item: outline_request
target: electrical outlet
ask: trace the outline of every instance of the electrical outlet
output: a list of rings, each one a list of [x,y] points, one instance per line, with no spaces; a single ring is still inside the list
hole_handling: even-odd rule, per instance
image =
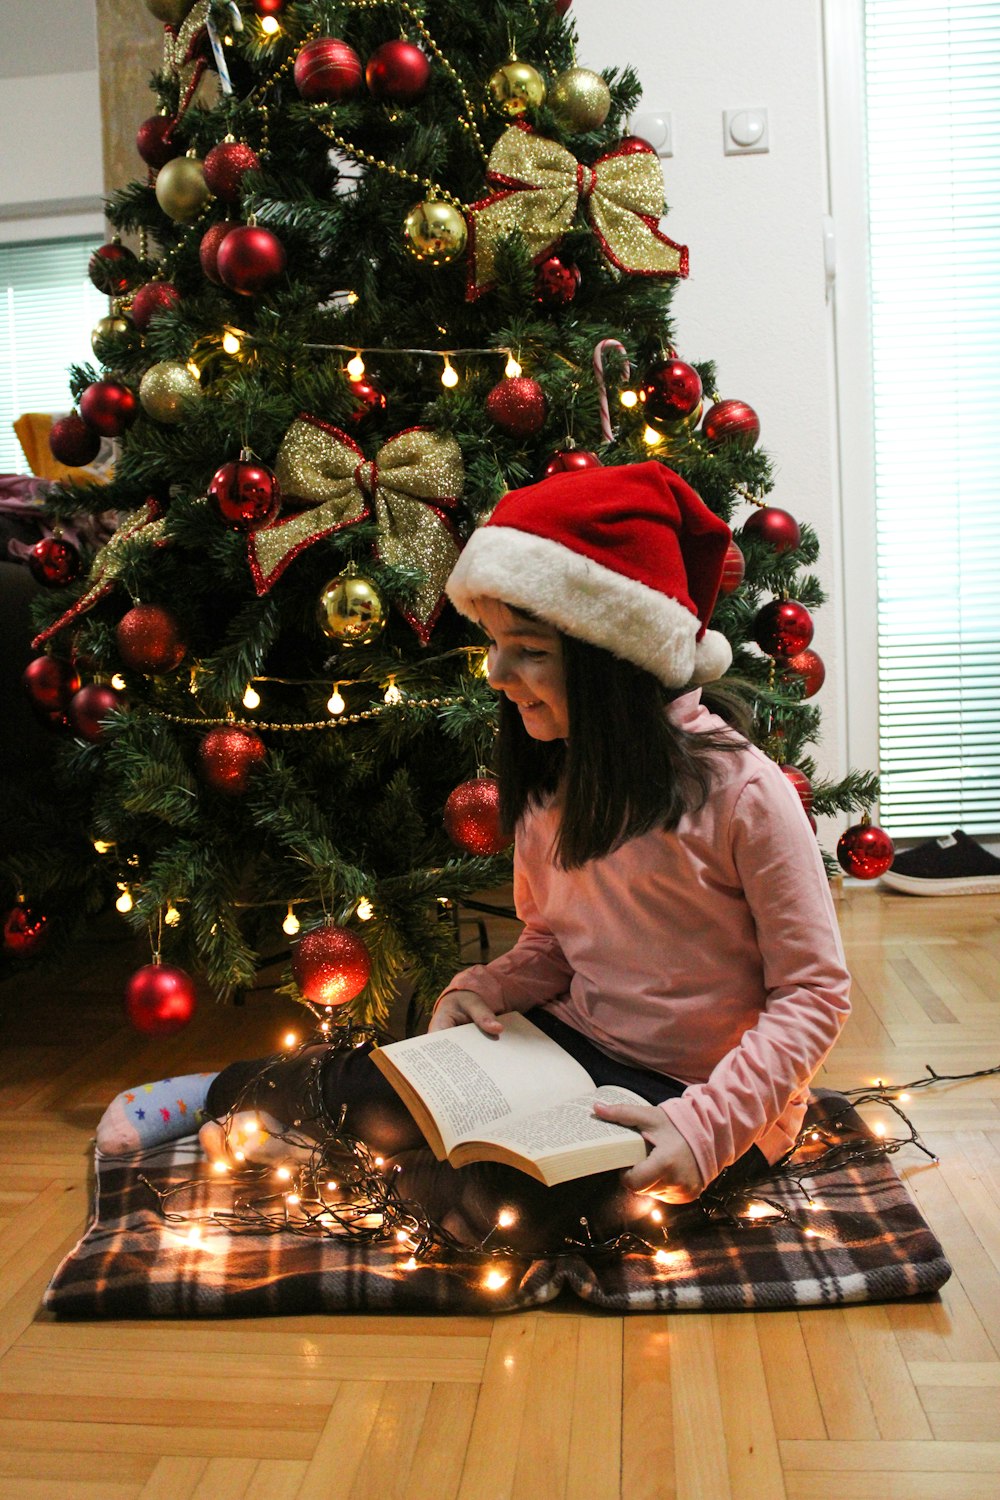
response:
[[[767,108],[744,108],[723,111],[724,137],[724,153],[728,155],[740,155],[769,152],[769,124]]]

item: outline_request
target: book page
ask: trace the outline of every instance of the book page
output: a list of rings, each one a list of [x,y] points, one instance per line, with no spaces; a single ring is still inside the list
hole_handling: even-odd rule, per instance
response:
[[[511,1114],[530,1112],[594,1088],[589,1075],[566,1051],[519,1013],[502,1015],[503,1030],[498,1038],[487,1037],[472,1023],[392,1043],[373,1054],[375,1062],[380,1055],[391,1061],[423,1099],[438,1125],[447,1152],[460,1140],[478,1137],[486,1126]]]
[[[609,1165],[627,1165],[642,1160],[649,1150],[644,1139],[635,1129],[596,1118],[592,1112],[595,1101],[611,1104],[647,1104],[646,1100],[621,1087],[607,1085],[582,1095],[515,1118],[506,1119],[489,1130],[480,1132],[479,1139],[507,1146],[535,1160],[617,1139],[628,1143]]]

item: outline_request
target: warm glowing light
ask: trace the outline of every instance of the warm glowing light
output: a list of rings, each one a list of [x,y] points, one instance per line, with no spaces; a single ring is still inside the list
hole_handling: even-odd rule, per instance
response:
[[[222,1175],[228,1172],[228,1166],[224,1161],[218,1160],[213,1163],[213,1169],[217,1174]]]
[[[638,396],[636,392],[631,390],[623,390],[620,395],[620,403],[623,407],[630,408],[634,408],[638,403]]]
[[[279,1180],[284,1181],[291,1180],[292,1174],[288,1167],[282,1166],[277,1169],[276,1174]]]
[[[360,351],[348,362],[346,368],[349,379],[358,380],[365,374],[365,364]]]
[[[200,380],[200,369],[194,360],[189,360],[187,364],[186,368],[193,377]]]
[[[654,447],[658,446],[662,443],[663,439],[662,435],[647,425],[644,430],[643,435],[643,440],[648,447]]]
[[[334,686],[331,696],[327,703],[327,708],[331,715],[338,715],[344,712],[346,705],[338,684]]]
[[[403,1264],[403,1269],[410,1270],[415,1269],[418,1263],[415,1257],[412,1254]]]
[[[904,1103],[909,1102],[911,1095],[907,1092],[903,1092],[898,1095],[898,1102]]]
[[[667,1265],[677,1260],[681,1254],[681,1251],[671,1251],[661,1248],[654,1252],[653,1259],[655,1263],[662,1265]]]
[[[374,1159],[374,1163],[376,1167],[381,1168],[384,1164],[384,1159],[380,1156],[376,1156]]]
[[[172,928],[178,926],[181,920],[181,913],[172,902],[170,902],[164,915],[164,924]]]
[[[119,912],[126,913],[132,910],[134,903],[131,895],[127,888],[122,891],[116,902],[116,907]]]
[[[241,1162],[245,1161],[245,1153],[241,1150],[236,1150],[234,1153],[234,1158],[237,1162]]]
[[[368,898],[362,898],[359,902],[356,909],[356,914],[359,920],[365,922],[371,920],[374,915],[374,906]]]
[[[326,1184],[326,1189],[331,1192],[336,1192],[338,1189],[338,1183],[330,1179]]]
[[[331,1023],[325,1019],[320,1026],[320,1030],[325,1033],[330,1031]]]
[[[348,291],[346,299],[349,305],[353,305],[357,303],[359,299],[358,294],[352,290]]]
[[[259,1122],[256,1117],[252,1117],[244,1123],[242,1127],[244,1134],[250,1135],[255,1134],[259,1131],[260,1127]]]
[[[402,693],[396,684],[394,679],[391,678],[384,695],[384,702],[390,706],[397,706],[402,700]]]
[[[281,29],[278,19],[272,15],[265,15],[261,20],[261,29],[267,36],[275,36]]]
[[[505,1208],[500,1211],[497,1220],[498,1227],[505,1228],[509,1228],[517,1222],[517,1214],[511,1208]]]
[[[518,378],[522,373],[522,367],[515,357],[510,351],[505,368],[505,375],[509,378]]]
[[[240,352],[242,345],[241,340],[233,330],[227,329],[224,333],[222,339],[222,348],[227,354],[234,355]]]
[[[396,1231],[395,1237],[398,1243],[406,1243],[409,1238],[408,1233],[404,1230],[401,1229]]]
[[[113,843],[96,838],[93,842],[93,846],[96,852],[101,855],[109,853],[115,847]]]
[[[658,1224],[662,1222],[663,1218],[663,1214],[661,1208],[655,1207],[651,1209],[649,1216],[653,1221],[653,1222]]]
[[[771,1205],[761,1202],[753,1202],[748,1205],[746,1212],[745,1217],[749,1219],[761,1219],[775,1216],[777,1212]]]
[[[875,1134],[880,1137],[884,1136],[886,1133],[886,1127],[884,1123],[880,1122],[874,1125],[873,1129]]]
[[[450,389],[455,387],[459,381],[459,375],[451,363],[449,358],[445,355],[444,362],[444,366],[441,377],[441,382],[443,386]]]
[[[250,710],[255,709],[260,706],[261,699],[251,683],[248,684],[242,699],[243,706]]]
[[[290,902],[285,918],[282,923],[282,929],[287,935],[292,936],[298,933],[301,924],[294,911],[293,905]]]
[[[283,1046],[289,1049],[294,1048],[298,1042],[298,1035],[293,1031],[288,1031],[283,1038]]]
[[[190,1228],[186,1237],[188,1245],[193,1248],[198,1248],[201,1244],[202,1236],[200,1227],[196,1225]]]
[[[508,1275],[499,1270],[494,1269],[489,1271],[484,1278],[483,1285],[488,1290],[495,1291],[500,1289],[506,1284],[509,1279]]]
[[[289,1206],[297,1206],[300,1202],[300,1196],[296,1193],[290,1193],[286,1195],[285,1201]]]
[[[117,691],[123,691],[126,687],[126,683],[124,678],[121,674],[117,673],[111,677],[111,686]]]
[[[821,1139],[820,1133],[816,1131],[812,1131],[810,1136],[810,1140],[817,1141]]]

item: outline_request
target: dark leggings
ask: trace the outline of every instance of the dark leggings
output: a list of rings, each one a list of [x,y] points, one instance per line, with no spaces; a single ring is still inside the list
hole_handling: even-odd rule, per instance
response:
[[[502,1230],[504,1241],[529,1254],[561,1248],[566,1240],[607,1241],[629,1228],[638,1233],[650,1230],[649,1201],[623,1187],[619,1170],[593,1175],[548,1188],[518,1170],[495,1163],[477,1163],[459,1169],[437,1162],[401,1099],[370,1060],[368,1046],[345,1051],[312,1048],[290,1057],[231,1064],[218,1075],[208,1091],[207,1112],[221,1120],[234,1108],[260,1109],[286,1125],[310,1134],[309,1110],[322,1109],[324,1129],[343,1117],[343,1127],[398,1170],[396,1181],[401,1196],[420,1202],[425,1212],[465,1244],[478,1245],[495,1226],[500,1209],[512,1208],[518,1217],[514,1228]],[[579,1061],[597,1085],[613,1084],[628,1088],[653,1105],[682,1094],[684,1086],[675,1079],[615,1061],[579,1033],[540,1008],[528,1012],[529,1019]],[[767,1171],[766,1159],[754,1145],[725,1174],[728,1181],[750,1182]],[[664,1216],[677,1218],[680,1212],[663,1205]]]

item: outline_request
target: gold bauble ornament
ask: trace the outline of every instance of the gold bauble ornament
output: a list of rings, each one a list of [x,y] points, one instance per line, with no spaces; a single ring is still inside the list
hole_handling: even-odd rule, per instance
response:
[[[137,341],[137,332],[131,322],[119,314],[109,314],[100,318],[93,328],[91,336],[91,346],[94,353],[99,359],[101,347],[110,343],[120,346],[122,339],[132,343]]]
[[[156,198],[163,211],[175,221],[186,222],[193,221],[210,201],[212,196],[205,182],[202,162],[195,156],[189,154],[167,162],[158,172],[155,187]]]
[[[378,591],[371,581],[360,575],[347,574],[335,577],[326,584],[320,597],[317,614],[320,627],[327,636],[345,646],[364,645],[373,641],[381,634],[386,622],[385,607]]]
[[[546,84],[539,72],[529,63],[514,59],[495,70],[489,79],[488,90],[491,101],[498,111],[509,118],[518,119],[530,109],[538,109],[546,100]]]
[[[466,247],[468,231],[463,214],[451,203],[444,200],[428,199],[417,203],[407,215],[404,225],[404,236],[407,247],[417,259],[435,266],[446,264],[461,255]]]
[[[139,388],[140,403],[147,414],[161,423],[174,425],[182,421],[201,398],[201,387],[198,379],[185,364],[175,361],[164,361],[151,366],[142,377]]]
[[[192,7],[194,0],[145,0],[146,7],[155,18],[166,24],[178,27]]]
[[[568,131],[578,133],[599,128],[604,124],[611,107],[611,95],[607,84],[600,75],[588,69],[576,67],[568,70],[557,77],[548,94],[548,104],[559,125]]]

